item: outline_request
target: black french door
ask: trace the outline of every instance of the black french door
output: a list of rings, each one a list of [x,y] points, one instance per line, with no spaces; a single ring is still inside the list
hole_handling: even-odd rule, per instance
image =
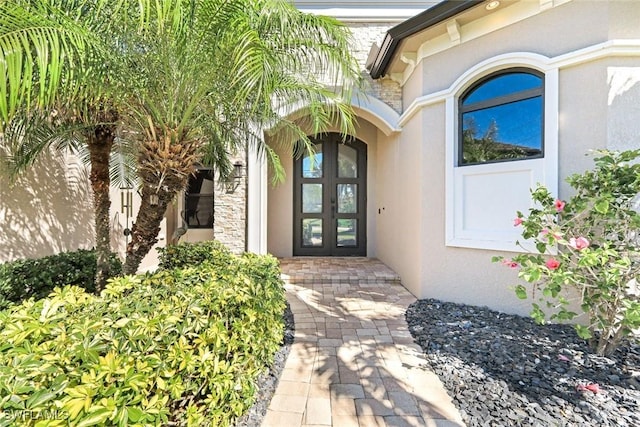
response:
[[[307,154],[294,162],[294,256],[366,256],[366,145],[354,137],[344,142],[339,134],[329,133],[313,139],[316,153],[313,157]]]

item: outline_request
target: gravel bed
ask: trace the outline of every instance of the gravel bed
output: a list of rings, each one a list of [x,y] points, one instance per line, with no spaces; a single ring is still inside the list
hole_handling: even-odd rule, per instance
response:
[[[259,427],[263,419],[266,415],[268,407],[274,394],[291,348],[294,338],[295,327],[293,314],[288,303],[283,316],[285,326],[283,342],[281,348],[276,352],[273,363],[266,372],[259,376],[256,386],[255,402],[249,410],[241,417],[236,422],[235,427]]]
[[[428,366],[438,375],[468,426],[640,426],[640,345],[626,344],[609,357],[596,356],[570,325],[537,325],[529,318],[501,313],[484,308],[443,302],[429,299],[417,301],[408,308],[406,317],[412,336],[424,351]]]

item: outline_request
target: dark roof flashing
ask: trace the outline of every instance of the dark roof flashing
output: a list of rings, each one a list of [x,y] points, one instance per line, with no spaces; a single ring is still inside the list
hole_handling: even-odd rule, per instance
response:
[[[445,0],[413,17],[395,26],[388,31],[378,51],[369,68],[370,74],[373,79],[377,79],[384,76],[394,55],[401,41],[408,37],[444,21],[484,1],[485,0]]]

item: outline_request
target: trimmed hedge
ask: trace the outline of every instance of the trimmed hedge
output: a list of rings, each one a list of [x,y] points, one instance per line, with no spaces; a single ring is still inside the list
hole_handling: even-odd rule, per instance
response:
[[[33,425],[32,421],[19,419],[25,408],[36,414],[55,414],[59,425],[204,425],[229,426],[253,404],[255,378],[270,364],[283,338],[282,314],[285,307],[284,287],[280,279],[278,261],[270,256],[245,255],[233,258],[223,268],[206,262],[198,268],[163,270],[151,274],[112,279],[99,297],[72,286],[54,290],[49,298],[37,301],[29,300],[0,314],[0,410],[12,425]]]
[[[45,297],[51,293],[55,287],[59,287],[67,285],[74,285],[85,289],[90,292],[95,292],[96,258],[95,250],[80,250],[61,253],[37,259],[30,259],[18,260],[0,264],[0,311],[11,305],[33,297],[37,299]],[[122,271],[122,265],[115,253],[111,258],[110,263],[111,271],[116,275],[120,275]]]
[[[220,267],[225,267],[233,260],[234,256],[225,245],[220,242],[213,240],[190,243],[184,243],[157,248],[159,255],[159,268],[165,270],[195,266],[205,263]]]

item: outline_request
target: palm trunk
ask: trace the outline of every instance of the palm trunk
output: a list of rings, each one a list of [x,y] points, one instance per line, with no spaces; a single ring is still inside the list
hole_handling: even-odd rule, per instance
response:
[[[158,241],[157,237],[160,230],[160,225],[169,204],[180,191],[184,190],[188,177],[195,169],[197,141],[191,140],[184,140],[182,134],[169,129],[154,129],[153,135],[158,138],[145,141],[141,144],[138,156],[138,175],[142,182],[142,196],[141,205],[132,228],[131,240],[127,247],[127,252],[124,267],[124,274],[135,274],[142,260]],[[157,203],[151,204],[151,195],[157,196]]]
[[[115,127],[111,125],[101,125],[96,127],[94,131],[88,138],[88,146],[90,154],[91,167],[90,180],[93,192],[93,200],[95,227],[95,247],[97,262],[96,276],[95,280],[96,292],[100,292],[111,275],[109,259],[111,255],[110,236],[110,220],[109,216],[110,206],[109,191],[110,187],[109,164],[110,154],[115,137]]]
[[[142,191],[142,195],[141,204],[135,222],[132,227],[131,232],[131,240],[127,246],[126,258],[124,266],[124,274],[135,274],[137,271],[142,260],[158,241],[157,237],[160,231],[160,225],[167,208],[173,197],[180,190],[170,191],[162,191],[158,193],[158,204],[151,205],[150,195],[155,193],[151,186],[144,184]]]

